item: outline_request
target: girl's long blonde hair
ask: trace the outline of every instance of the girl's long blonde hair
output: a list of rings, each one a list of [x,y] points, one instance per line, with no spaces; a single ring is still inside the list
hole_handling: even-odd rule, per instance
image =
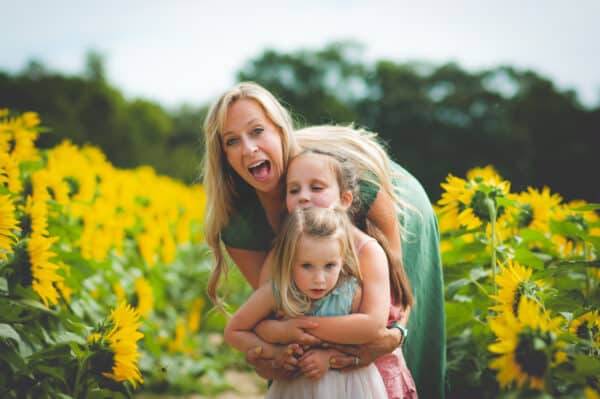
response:
[[[274,267],[272,283],[275,295],[276,309],[283,312],[287,317],[296,317],[302,315],[310,309],[312,302],[310,298],[301,292],[293,280],[293,269],[297,255],[296,250],[297,244],[302,236],[307,236],[317,238],[335,238],[339,241],[341,254],[344,262],[339,276],[338,283],[342,280],[352,276],[361,281],[360,271],[352,235],[352,224],[345,210],[334,208],[319,208],[315,207],[305,208],[298,207],[291,212],[282,224],[274,246]]]
[[[284,159],[283,163],[284,171],[291,153],[295,151],[296,145],[292,134],[293,128],[292,120],[288,112],[270,92],[262,87],[252,82],[242,82],[222,94],[211,107],[204,121],[204,135],[203,180],[207,200],[204,224],[206,242],[211,247],[215,263],[208,284],[208,295],[219,308],[221,304],[217,294],[217,290],[221,276],[227,273],[227,266],[220,238],[221,230],[226,226],[234,209],[234,202],[243,187],[250,188],[228,164],[222,145],[222,131],[226,121],[228,111],[231,105],[240,99],[250,99],[256,101],[261,107],[265,114],[278,128],[280,132]]]

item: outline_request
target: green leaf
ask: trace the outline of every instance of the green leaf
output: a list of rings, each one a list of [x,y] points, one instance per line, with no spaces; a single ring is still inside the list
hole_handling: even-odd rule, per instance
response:
[[[525,248],[516,248],[514,254],[515,258],[521,265],[528,266],[532,268],[538,270],[542,270],[544,267],[544,261],[533,252]]]
[[[473,324],[473,305],[468,302],[446,302],[445,306],[446,314],[446,328],[448,336],[456,336],[462,333],[467,328]]]
[[[592,211],[600,209],[600,204],[596,203],[590,203],[585,205],[577,207],[572,207],[571,209],[575,211]]]
[[[17,342],[21,341],[19,334],[13,329],[11,325],[3,323],[0,323],[0,337],[7,339],[11,339]]]
[[[9,292],[8,287],[8,283],[5,277],[0,277],[0,292],[4,293],[8,293]]]
[[[575,367],[577,372],[585,375],[594,377],[600,375],[600,360],[588,356],[582,355],[575,355]]]
[[[573,238],[577,237],[581,237],[584,232],[582,228],[578,225],[574,223],[566,221],[562,221],[558,222],[554,220],[550,220],[550,228],[552,233],[561,235],[565,237],[569,237]]]

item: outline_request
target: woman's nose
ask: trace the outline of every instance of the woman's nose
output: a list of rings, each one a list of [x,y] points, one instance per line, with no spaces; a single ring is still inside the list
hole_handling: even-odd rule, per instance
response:
[[[243,139],[242,141],[243,151],[245,155],[250,155],[257,151],[258,149],[257,145],[256,144],[253,140],[249,139]]]

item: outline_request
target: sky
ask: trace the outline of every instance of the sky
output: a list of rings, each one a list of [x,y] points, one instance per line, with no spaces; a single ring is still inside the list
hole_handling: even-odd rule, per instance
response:
[[[553,80],[560,89],[575,89],[584,105],[600,105],[600,0],[559,1],[507,0],[500,2],[465,0],[446,1],[320,0],[261,1],[107,0],[102,1],[76,0],[0,0],[2,47],[0,54],[0,71],[18,72],[32,59],[39,60],[50,69],[68,74],[80,74],[84,68],[85,53],[93,48],[105,57],[108,80],[130,97],[142,97],[160,102],[167,107],[175,107],[183,103],[202,104],[212,100],[235,82],[235,74],[250,59],[258,56],[267,48],[288,52],[304,49],[318,50],[333,41],[354,40],[363,43],[365,60],[422,61],[440,64],[452,61],[471,71],[507,64],[523,69],[531,69]]]

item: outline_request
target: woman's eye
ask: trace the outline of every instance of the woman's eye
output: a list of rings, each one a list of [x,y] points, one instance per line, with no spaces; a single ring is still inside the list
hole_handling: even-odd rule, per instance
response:
[[[225,145],[228,146],[230,146],[235,144],[239,141],[238,140],[237,138],[230,138],[225,141]]]
[[[253,129],[253,133],[257,135],[262,133],[264,130],[263,128],[259,127]]]

